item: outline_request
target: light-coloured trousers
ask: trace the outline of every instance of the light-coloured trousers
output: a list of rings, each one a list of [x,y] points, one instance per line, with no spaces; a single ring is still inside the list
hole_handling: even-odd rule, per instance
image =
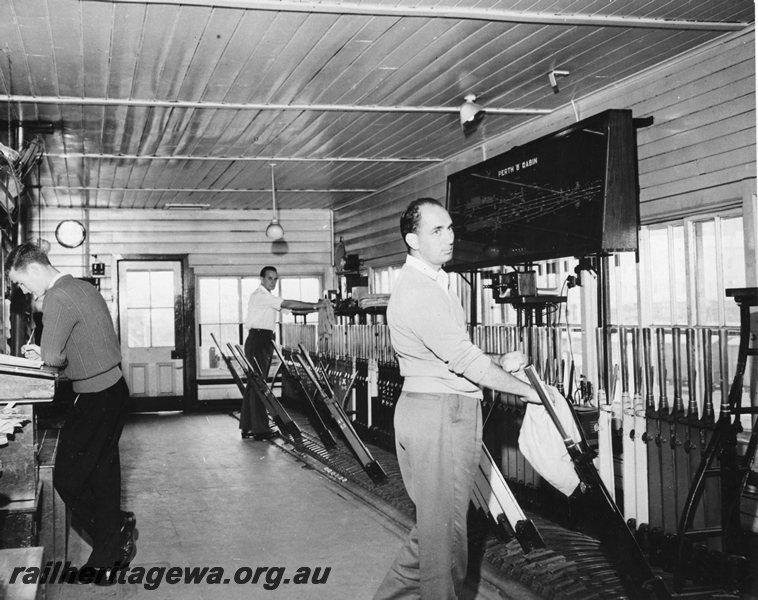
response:
[[[480,458],[482,429],[480,401],[476,398],[453,394],[435,394],[403,392],[398,400],[394,417],[396,451],[404,485],[416,508],[416,523],[375,595],[374,600],[416,599],[429,600],[450,600],[458,598],[466,573],[468,555],[466,519],[474,477]]]

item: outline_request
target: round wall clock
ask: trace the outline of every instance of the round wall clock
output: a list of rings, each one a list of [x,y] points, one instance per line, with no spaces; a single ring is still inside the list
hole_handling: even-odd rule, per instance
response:
[[[65,220],[60,222],[56,228],[55,236],[58,243],[67,248],[75,248],[81,245],[84,241],[86,237],[86,231],[82,223],[76,220]]]

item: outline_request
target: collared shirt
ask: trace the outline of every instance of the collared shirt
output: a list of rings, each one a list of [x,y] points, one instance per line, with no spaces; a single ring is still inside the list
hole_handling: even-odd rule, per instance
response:
[[[261,285],[251,294],[248,303],[247,316],[245,322],[245,329],[262,329],[274,331],[276,327],[276,313],[281,310],[283,299],[272,294],[271,292]]]
[[[492,360],[470,341],[466,328],[465,315],[459,299],[448,291],[448,275],[441,269],[435,269],[417,258],[409,255],[400,273],[389,300],[387,315],[392,345],[397,354],[401,374],[405,377],[403,390],[410,392],[452,393],[481,398],[481,391],[476,382],[481,381]]]

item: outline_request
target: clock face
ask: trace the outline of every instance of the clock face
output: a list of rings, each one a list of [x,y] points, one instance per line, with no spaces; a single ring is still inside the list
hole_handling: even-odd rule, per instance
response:
[[[59,223],[56,229],[55,234],[58,243],[67,248],[75,248],[81,245],[84,241],[86,237],[86,231],[83,225],[79,221],[73,220],[64,220]]]

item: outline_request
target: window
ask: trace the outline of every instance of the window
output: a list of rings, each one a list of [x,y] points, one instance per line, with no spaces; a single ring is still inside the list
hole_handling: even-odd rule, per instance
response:
[[[126,273],[126,291],[128,320],[127,341],[129,348],[142,348],[175,347],[174,315],[174,272],[169,270],[139,271],[134,270]]]
[[[725,296],[725,289],[745,286],[745,263],[743,225],[741,216],[719,216],[691,219],[669,224],[643,227],[640,233],[641,251],[640,277],[644,280],[643,306],[639,307],[642,324],[693,326],[739,326],[739,311],[735,302]],[[615,324],[630,324],[628,310],[612,313]],[[632,283],[631,271],[627,268],[621,276]]]
[[[397,279],[401,267],[391,267],[378,268],[371,270],[370,285],[370,289],[371,293],[380,294],[390,294]]]
[[[725,289],[737,287],[745,287],[745,264],[743,222],[741,217],[715,218],[711,221],[702,221],[694,223],[696,254],[696,265],[694,281],[697,317],[697,325],[720,325],[739,326],[739,310],[737,304],[730,298],[725,297]]]
[[[225,349],[225,343],[243,344],[241,326],[245,317],[247,299],[254,289],[258,287],[260,281],[258,277],[219,277],[199,277],[197,297],[199,328],[198,353],[198,368],[201,375],[221,374],[226,376],[227,369],[211,336],[213,333]]]
[[[616,325],[639,326],[637,266],[635,253],[630,252],[616,253],[611,259],[609,273],[609,293],[611,321]]]
[[[260,286],[260,277],[198,277],[197,298],[199,329],[198,352],[198,371],[201,376],[228,376],[228,371],[211,336],[212,332],[225,349],[226,343],[243,345],[247,334],[243,329],[249,295]],[[319,300],[321,293],[321,279],[317,277],[280,277],[273,294],[284,298],[314,302]],[[281,311],[280,316],[281,322],[294,322],[294,315],[288,311]],[[316,322],[316,313],[308,316],[309,322]]]
[[[318,302],[321,297],[321,279],[318,277],[280,277],[274,293],[275,294],[287,299],[298,300],[309,302]],[[295,322],[295,317],[293,313],[289,311],[282,311],[280,314],[280,323],[290,323]],[[318,322],[318,313],[312,313],[307,316],[308,323],[314,323]]]

